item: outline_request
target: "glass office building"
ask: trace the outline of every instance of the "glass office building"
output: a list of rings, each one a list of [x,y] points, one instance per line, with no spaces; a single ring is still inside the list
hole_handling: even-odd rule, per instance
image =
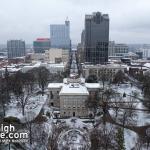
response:
[[[50,30],[51,46],[53,48],[59,48],[66,49],[70,49],[71,45],[70,36],[70,23],[69,21],[65,21],[65,24],[54,24],[50,25]]]

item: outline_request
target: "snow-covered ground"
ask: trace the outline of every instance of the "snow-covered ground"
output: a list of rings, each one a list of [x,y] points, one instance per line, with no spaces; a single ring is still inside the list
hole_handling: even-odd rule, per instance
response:
[[[73,117],[71,118],[62,120],[69,128],[68,130],[64,131],[59,135],[58,142],[58,149],[61,150],[65,150],[63,149],[67,148],[74,150],[83,149],[89,150],[90,148],[90,143],[91,145],[90,140],[88,130],[92,128],[92,126],[88,124],[83,122],[82,119],[77,118]]]
[[[51,134],[52,128],[52,124],[51,120],[46,121],[48,122],[44,122],[41,124],[42,123],[38,124],[36,123],[32,124],[31,130],[32,134],[32,143],[31,145],[29,144],[30,142],[25,144],[26,148],[26,149],[30,149],[32,150],[37,149],[38,146],[38,150],[47,150],[47,146],[49,137]]]
[[[128,95],[134,95],[136,92],[137,97],[141,99],[141,100],[143,99],[143,95],[141,89],[138,88],[134,86],[132,86],[129,84],[122,84],[118,86],[117,85],[113,85],[112,87],[113,91],[114,89],[118,94],[119,92],[122,97],[125,92],[126,95],[127,96],[122,99],[124,101],[128,101],[130,100],[130,96]],[[146,111],[135,110],[134,115],[135,113],[135,118],[133,118],[137,121],[132,123],[135,124],[138,126],[142,126],[145,125],[150,124],[150,113]],[[138,137],[136,133],[132,131],[126,129],[124,130],[124,134],[126,150],[130,150],[134,147]],[[139,102],[133,106],[135,106],[135,108],[140,109],[148,109],[146,108],[145,107],[140,100],[135,98],[134,101],[135,101]],[[114,113],[111,109],[110,112],[113,116],[114,114]]]
[[[126,150],[130,150],[134,147],[136,142],[137,142],[137,134],[134,132],[130,130],[126,129],[124,130],[124,134],[125,144]]]
[[[17,102],[11,103],[8,105],[6,113],[6,117],[10,117],[10,116],[18,118],[22,123],[26,123],[25,122],[33,120],[40,112],[44,104],[46,103],[47,95],[41,96],[43,95],[38,95],[30,98],[28,104],[29,102],[29,104],[25,106],[25,114],[23,117],[22,113],[21,106],[17,106]]]
[[[122,84],[120,85],[112,85],[112,87],[111,88],[116,91],[115,92],[119,93],[122,98],[123,99],[118,99],[118,101],[122,100],[123,101],[130,101],[130,95],[135,96],[135,95],[139,98],[135,99],[133,100],[138,102],[133,106],[138,109],[147,109],[142,103],[140,100],[140,99],[142,100],[143,99],[143,95],[141,89],[137,88],[136,86],[132,86],[129,84]],[[135,110],[134,113],[135,114],[133,118],[134,119],[129,121],[137,126],[141,126],[143,125],[150,124],[150,115],[148,112],[144,111]],[[89,130],[89,131],[92,130],[93,126],[92,123],[85,123],[84,124],[83,119],[69,118],[71,119],[60,119],[64,122],[66,122],[66,123],[70,128],[75,129],[80,129],[78,130],[85,128]],[[126,150],[130,150],[134,147],[138,140],[138,135],[134,132],[130,130],[126,129],[124,129],[124,134],[125,144]],[[110,114],[113,116],[115,116],[114,110],[110,109]],[[81,139],[80,136],[76,136],[76,138],[80,137],[79,138],[78,140],[76,139],[78,141]],[[120,111],[121,113],[118,113],[118,115],[122,115],[122,111]],[[123,97],[124,92],[126,95],[126,97]],[[100,128],[101,128],[101,125],[97,126]],[[134,121],[135,119],[135,123]]]
[[[37,96],[30,98],[29,102],[30,104],[25,107],[25,116],[22,115],[21,110],[22,109],[17,106],[17,102],[15,103],[10,103],[8,107],[8,109],[6,113],[6,117],[12,116],[18,118],[23,124],[24,122],[33,120],[40,112],[43,107],[44,109],[44,115],[47,115],[48,121],[40,125],[36,124],[35,123],[33,132],[40,132],[42,135],[42,132],[45,133],[45,144],[47,144],[49,135],[51,134],[52,128],[52,123],[54,126],[56,119],[52,119],[54,118],[54,110],[53,108],[46,105],[46,101],[47,97],[46,95],[42,96],[41,95],[37,95]],[[73,118],[65,119],[61,119],[60,126],[63,122],[64,123],[70,128],[66,131],[61,133],[65,135],[59,135],[66,140],[60,141],[60,145],[65,145],[69,143],[73,147],[71,148],[80,147],[85,147],[90,145],[89,140],[88,134],[93,128],[93,124],[91,123],[84,123],[84,119],[81,119],[73,117]],[[140,99],[136,99],[134,100],[138,102],[135,106],[135,108],[142,109],[146,109],[140,100],[143,99],[143,95],[141,90],[138,88],[129,84],[123,84],[119,85],[112,85],[111,88],[121,95],[121,98],[125,92],[126,96],[126,97],[122,98],[123,101],[129,101],[130,99],[130,95],[135,95],[133,94],[137,93],[137,97],[140,98]],[[124,130],[124,134],[125,144],[126,150],[130,150],[134,147],[136,142],[137,142],[138,137],[136,133],[132,131],[126,129]],[[138,126],[147,125],[145,124],[150,124],[150,115],[149,113],[145,111],[135,111],[135,115],[136,114],[134,119],[136,120],[135,124]],[[33,148],[38,146],[38,142],[34,142],[32,145],[32,149]],[[114,110],[110,109],[110,115],[115,116]],[[46,147],[41,147],[41,150],[46,150]],[[30,145],[27,144],[26,147],[30,148]],[[86,138],[82,136],[86,133]],[[83,141],[86,139],[88,141]],[[82,145],[79,143],[83,143]],[[118,114],[119,115],[122,113]]]
[[[121,94],[122,97],[125,92],[126,95],[127,96],[122,99],[124,101],[130,101],[130,96],[128,95],[134,96],[135,92],[136,94],[138,98],[137,98],[136,98],[133,100],[138,102],[134,104],[135,108],[140,109],[147,109],[142,103],[139,99],[138,99],[139,97],[142,101],[144,99],[143,96],[141,89],[138,88],[134,86],[130,87],[132,86],[129,84],[122,84],[118,86],[113,85],[112,88],[113,89],[117,92]],[[135,112],[137,116],[136,121],[137,119],[137,125],[140,126],[148,124],[150,124],[150,113],[146,111],[142,111],[138,110]]]
[[[76,128],[81,129],[85,128],[90,129],[93,127],[92,124],[82,122],[85,120],[73,117],[71,118],[65,120],[67,125],[71,128]]]

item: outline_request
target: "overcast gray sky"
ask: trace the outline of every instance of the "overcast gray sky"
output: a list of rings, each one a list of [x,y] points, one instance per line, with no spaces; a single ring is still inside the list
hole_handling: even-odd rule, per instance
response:
[[[95,11],[99,11],[103,13],[108,13],[110,18],[110,40],[115,40],[116,42],[129,43],[150,43],[150,0],[0,0],[0,44],[5,44],[8,39],[22,39],[26,41],[26,43],[32,43],[32,41],[38,37],[49,37],[49,25],[58,23],[62,24],[68,15],[68,17],[71,23],[71,38],[73,43],[77,43],[80,42],[80,38],[81,32],[84,27],[84,20],[85,14],[90,14]]]

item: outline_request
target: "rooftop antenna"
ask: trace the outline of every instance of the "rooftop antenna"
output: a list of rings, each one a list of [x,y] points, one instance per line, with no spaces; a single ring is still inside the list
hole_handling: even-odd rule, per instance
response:
[[[66,17],[66,21],[69,21],[68,16]]]
[[[65,23],[67,25],[71,24],[70,23],[67,15]]]

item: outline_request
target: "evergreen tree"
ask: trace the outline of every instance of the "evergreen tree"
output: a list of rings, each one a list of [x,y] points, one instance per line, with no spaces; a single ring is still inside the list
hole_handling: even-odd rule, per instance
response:
[[[117,131],[116,135],[117,149],[120,150],[125,150],[124,139],[124,130],[121,128],[120,127]]]
[[[39,86],[42,90],[42,95],[44,95],[44,91],[45,87],[47,84],[47,83],[49,76],[49,71],[44,67],[39,67],[38,70],[38,80]]]
[[[124,73],[120,70],[115,74],[113,81],[116,85],[117,84],[124,83],[125,79],[126,81],[127,79]]]
[[[87,83],[97,83],[98,81],[97,80],[97,76],[95,75],[89,75],[87,79],[86,80]]]

